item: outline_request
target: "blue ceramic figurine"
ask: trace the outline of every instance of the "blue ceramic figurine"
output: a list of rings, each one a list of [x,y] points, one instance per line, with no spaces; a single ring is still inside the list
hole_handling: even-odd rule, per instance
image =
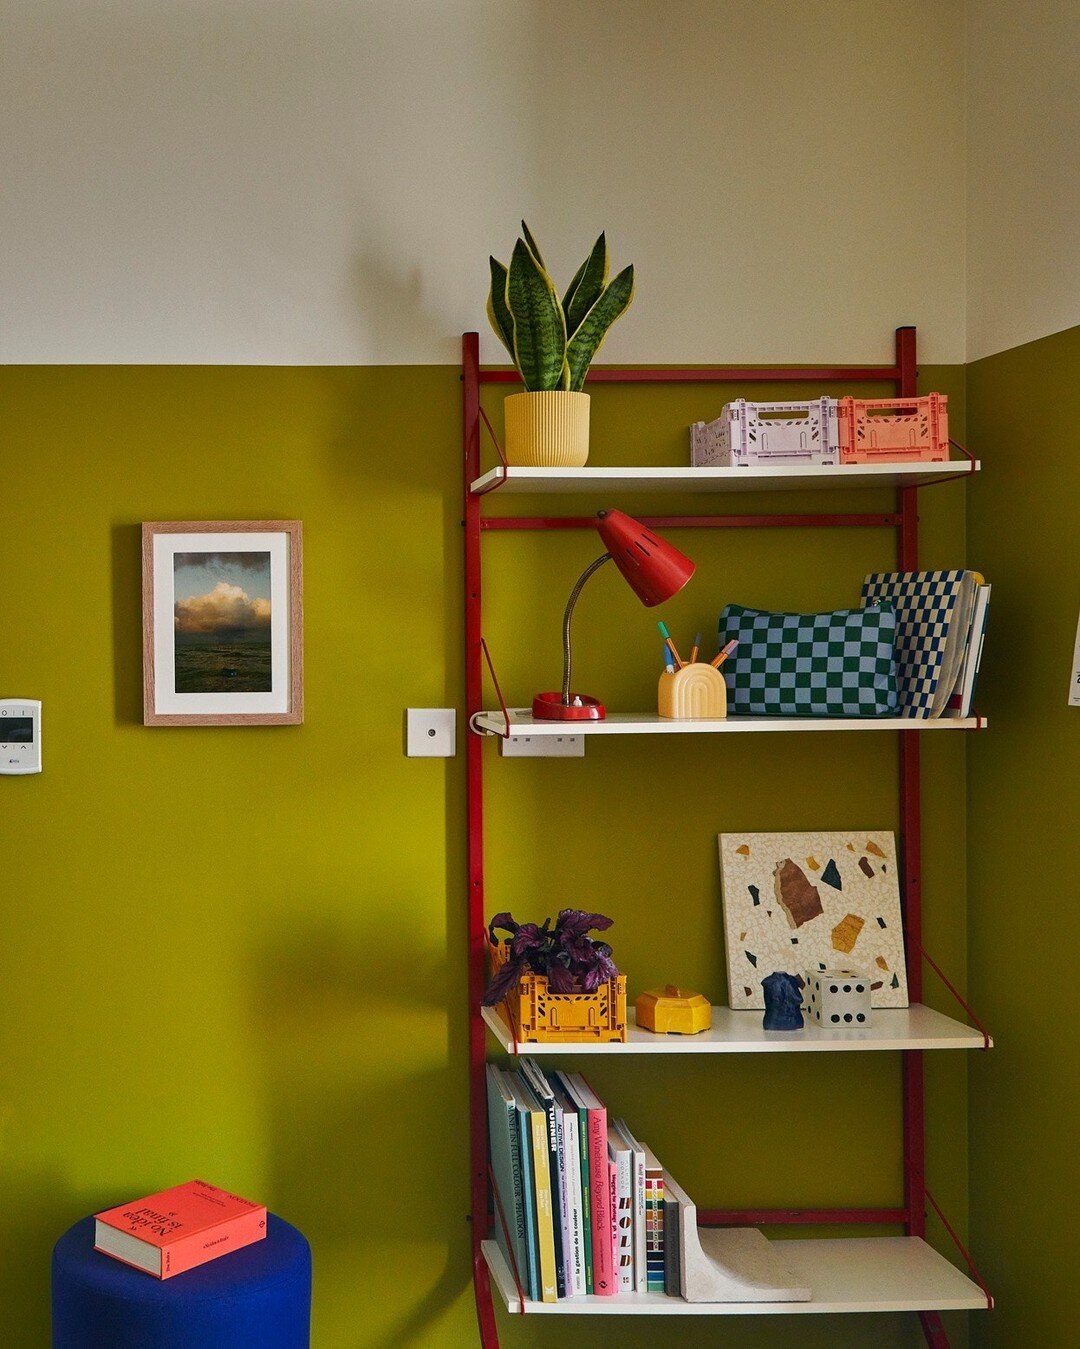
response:
[[[765,1002],[763,1025],[765,1030],[787,1031],[801,1029],[804,1023],[801,1010],[802,996],[800,981],[797,976],[782,972],[774,972],[762,980]]]

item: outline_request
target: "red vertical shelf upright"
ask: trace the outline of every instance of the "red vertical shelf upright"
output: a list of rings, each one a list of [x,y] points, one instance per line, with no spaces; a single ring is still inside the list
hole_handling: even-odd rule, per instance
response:
[[[487,1153],[486,1032],[480,1005],[485,983],[484,800],[483,737],[472,729],[472,718],[483,710],[482,539],[485,530],[582,528],[592,523],[580,517],[483,516],[483,496],[472,489],[481,474],[482,384],[516,382],[515,371],[480,367],[478,333],[465,333],[462,346],[466,700],[469,729],[466,739],[467,805],[470,1172],[472,1263],[480,1340],[485,1349],[498,1346],[489,1269],[481,1247],[490,1227]],[[904,1199],[902,1208],[744,1211],[698,1210],[703,1223],[902,1224],[907,1235],[924,1236],[926,1207],[924,1094],[921,1050],[904,1050],[902,1068]],[[892,382],[899,398],[916,394],[916,330],[911,326],[896,329],[894,363],[884,366],[791,367],[633,368],[602,367],[589,372],[590,383],[748,383],[777,381],[813,383]],[[900,730],[899,769],[903,909],[910,999],[915,1004],[922,996],[921,832],[919,732]],[[909,571],[918,567],[918,488],[900,485],[890,514],[654,516],[652,523],[665,526],[724,527],[889,525],[896,529],[898,568]],[[948,1345],[937,1312],[918,1313],[928,1345]]]

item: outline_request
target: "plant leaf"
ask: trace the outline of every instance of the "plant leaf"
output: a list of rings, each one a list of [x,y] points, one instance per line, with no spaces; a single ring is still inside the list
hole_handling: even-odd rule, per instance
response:
[[[504,964],[493,974],[482,1002],[482,1006],[493,1006],[503,1001],[511,990],[517,985],[524,970],[524,961],[511,959]]]
[[[596,967],[592,967],[586,971],[581,976],[581,982],[583,990],[587,992],[594,992],[603,981],[600,970]]]
[[[489,258],[491,278],[491,284],[487,304],[487,313],[492,327],[514,360],[513,331],[513,319],[506,304],[506,292],[507,268],[493,256]]]
[[[551,962],[548,971],[548,980],[549,988],[552,992],[563,993],[570,993],[576,990],[576,979],[569,969],[558,960]]]
[[[591,913],[574,909],[565,909],[559,912],[555,931],[562,936],[580,936],[592,930],[603,931],[612,926],[614,920],[598,913]]]
[[[526,222],[523,219],[521,222],[524,239],[540,268],[546,271],[546,264],[539,248]]]
[[[551,279],[539,265],[526,244],[520,238],[515,245],[507,275],[506,303],[513,320],[514,359],[527,391],[551,390],[561,388],[567,353],[564,315]]]
[[[546,922],[544,927],[540,928],[535,924],[524,924],[519,926],[510,943],[511,952],[515,958],[522,957],[528,953],[540,951],[546,946],[548,935]]]
[[[589,366],[603,342],[610,327],[631,303],[634,291],[634,269],[631,264],[612,280],[584,317],[567,346],[566,354],[571,374],[570,388],[578,392],[582,389]]]
[[[602,294],[607,283],[609,262],[605,235],[602,231],[585,261],[579,269],[562,301],[565,314],[568,340],[576,332],[585,316]]]
[[[596,950],[597,966],[603,979],[607,980],[617,978],[619,972],[611,957],[611,947],[604,948],[606,944],[596,943]]]
[[[497,941],[494,931],[499,930],[515,935],[519,926],[508,912],[503,911],[494,916],[488,926],[489,935],[493,943]]]

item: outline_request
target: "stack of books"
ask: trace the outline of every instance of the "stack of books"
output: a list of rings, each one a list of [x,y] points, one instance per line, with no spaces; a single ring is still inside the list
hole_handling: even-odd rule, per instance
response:
[[[495,1206],[495,1236],[523,1292],[533,1301],[552,1302],[568,1297],[636,1292],[667,1292],[665,1269],[665,1178],[663,1169],[649,1148],[637,1140],[622,1120],[609,1121],[607,1108],[580,1074],[541,1070],[528,1060],[515,1073],[488,1064],[487,1075],[490,1150]]]
[[[991,587],[982,575],[972,570],[874,573],[865,578],[862,590],[862,605],[890,604],[896,612],[896,655],[900,714],[917,718],[966,717],[971,715],[987,620]]]

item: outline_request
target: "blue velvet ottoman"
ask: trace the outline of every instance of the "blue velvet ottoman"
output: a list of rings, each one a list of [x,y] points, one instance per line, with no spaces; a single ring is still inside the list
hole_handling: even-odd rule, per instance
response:
[[[53,1349],[310,1349],[311,1255],[307,1241],[297,1229],[270,1213],[265,1239],[163,1281],[94,1250],[94,1217],[81,1220],[59,1239],[52,1260]]]

